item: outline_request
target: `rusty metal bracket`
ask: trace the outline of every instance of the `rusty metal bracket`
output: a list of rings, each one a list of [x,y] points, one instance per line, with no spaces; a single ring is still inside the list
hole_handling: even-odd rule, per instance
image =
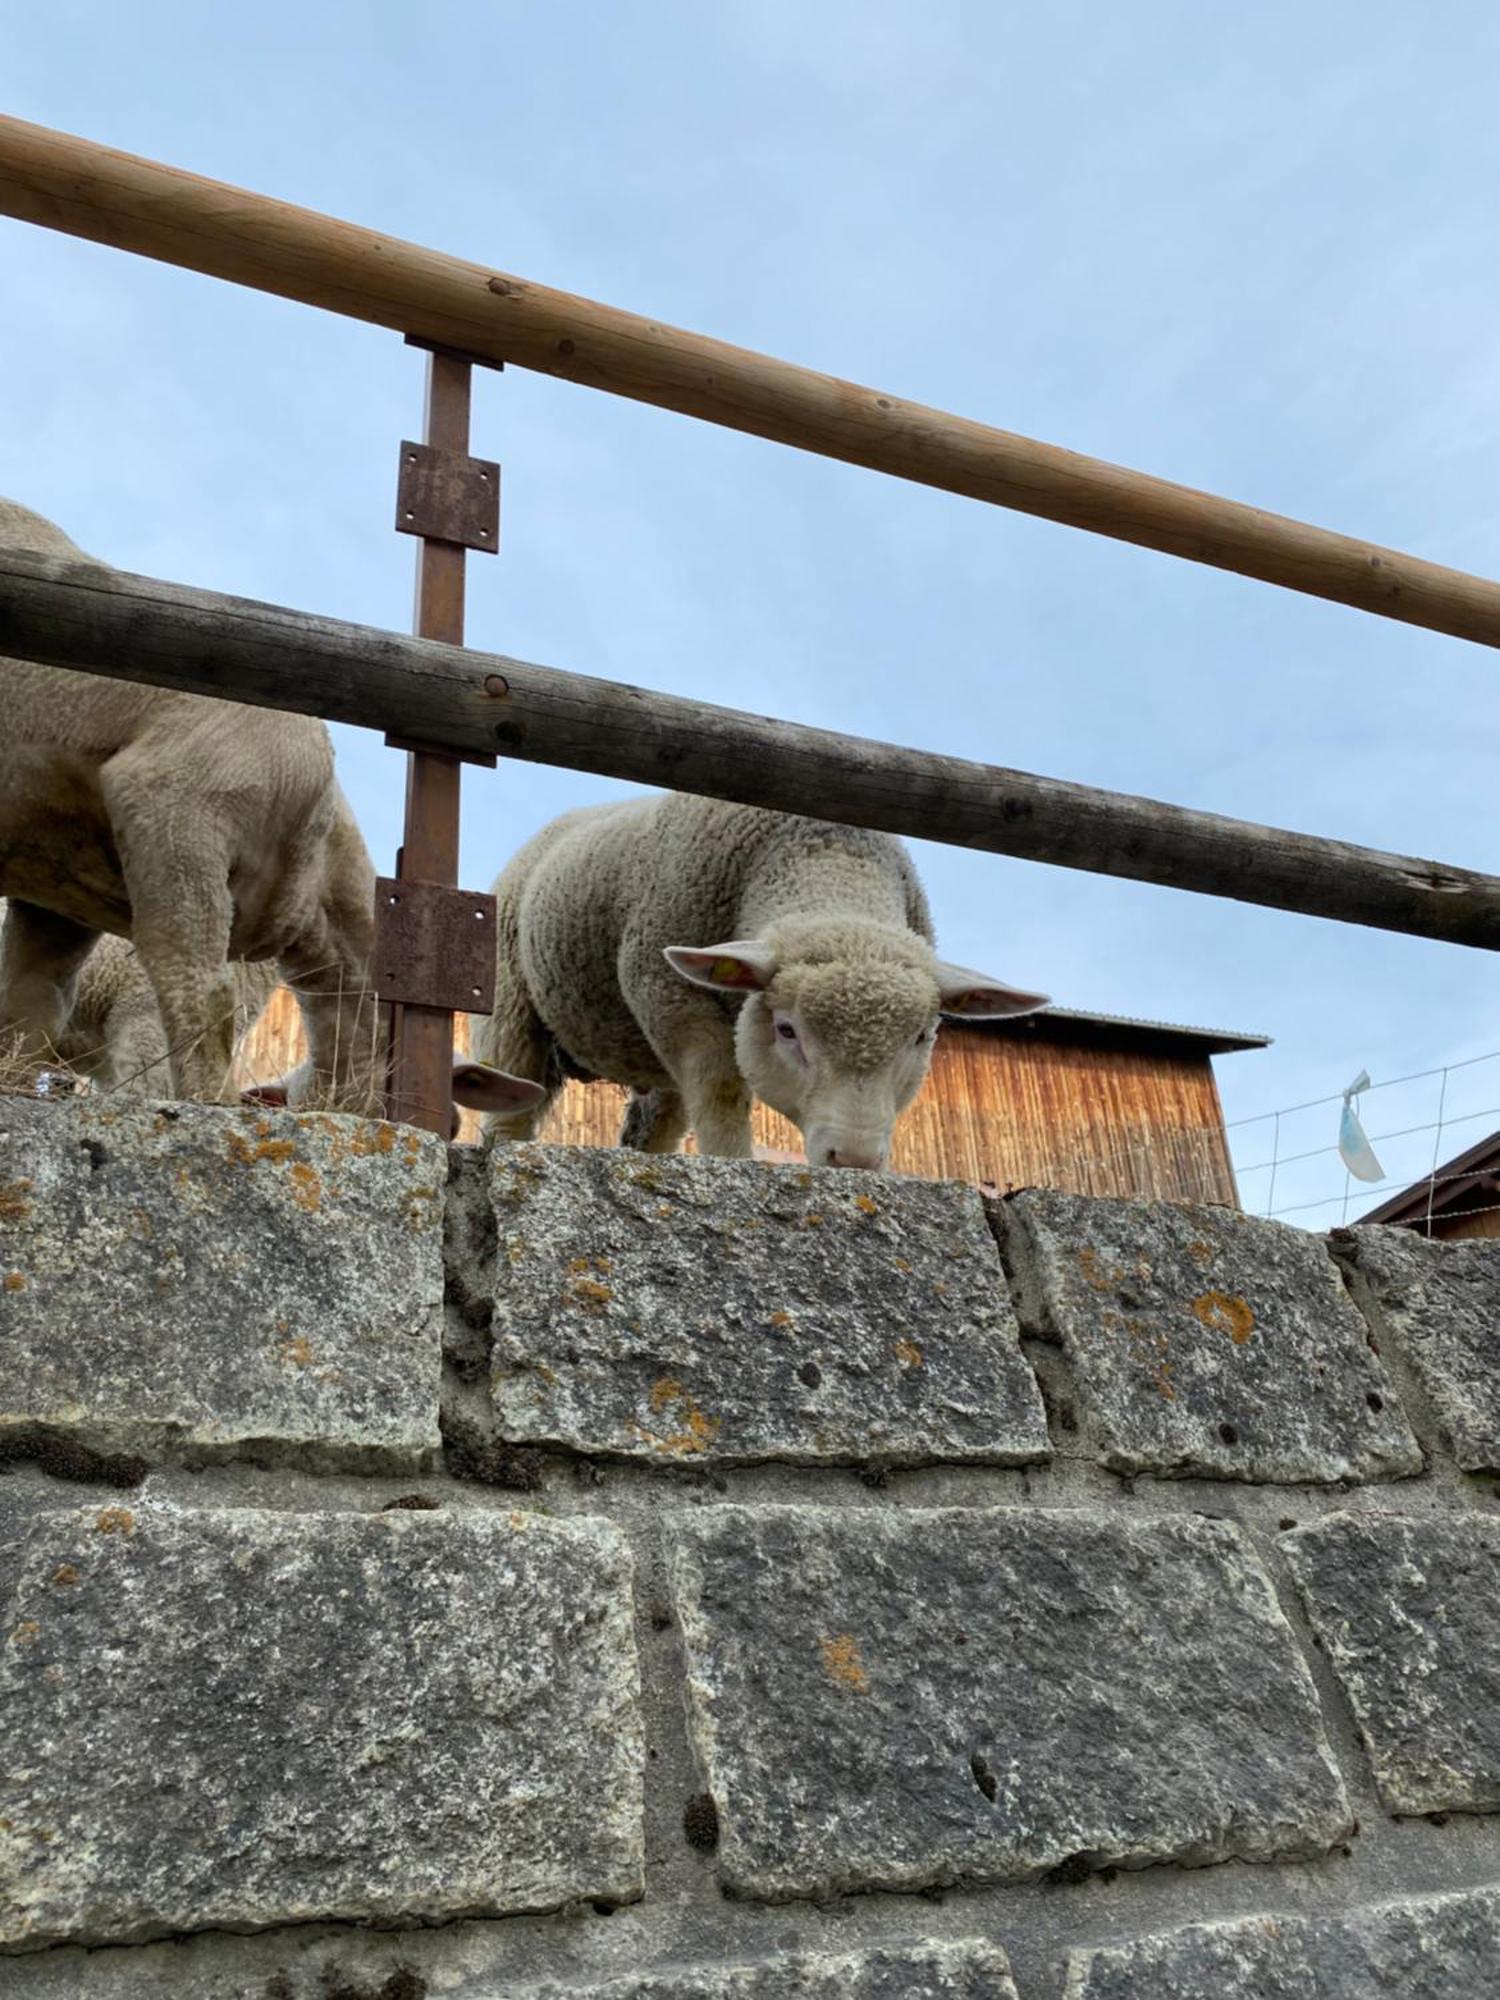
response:
[[[377,879],[375,975],[377,993],[383,1001],[462,1012],[489,1013],[494,1005],[496,905],[493,896],[467,892],[420,880]]]
[[[461,348],[407,333],[403,336],[405,345],[433,354],[474,366],[484,367],[496,372],[504,372],[505,361],[472,353]]]
[[[464,763],[494,770],[498,765],[498,754],[454,749],[446,746],[436,745],[387,731],[384,737],[385,745],[396,750],[426,755],[451,762]]]
[[[490,553],[498,552],[499,528],[500,466],[497,462],[473,458],[464,453],[403,440],[401,445],[395,526],[400,532]]]

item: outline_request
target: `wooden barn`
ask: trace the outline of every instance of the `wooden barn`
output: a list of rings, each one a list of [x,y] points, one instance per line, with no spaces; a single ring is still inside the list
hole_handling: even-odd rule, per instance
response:
[[[1406,1227],[1435,1239],[1500,1238],[1500,1133],[1493,1134],[1436,1168],[1431,1178],[1424,1177],[1400,1193],[1390,1197],[1358,1219],[1361,1224],[1375,1223]]]
[[[1037,1184],[1090,1194],[1134,1194],[1239,1205],[1211,1058],[1266,1045],[1268,1039],[1052,1008],[1036,1015],[985,1023],[943,1023],[926,1089],[896,1127],[893,1170],[921,1177],[958,1179],[1002,1190]],[[568,1083],[540,1136],[551,1143],[614,1145],[627,1093],[614,1085]],[[291,995],[281,989],[240,1052],[242,1079],[281,1074],[302,1059],[301,1027]],[[759,1154],[771,1160],[801,1161],[798,1132],[775,1113],[757,1105],[754,1121]],[[466,1118],[462,1137],[473,1137],[472,1121]]]

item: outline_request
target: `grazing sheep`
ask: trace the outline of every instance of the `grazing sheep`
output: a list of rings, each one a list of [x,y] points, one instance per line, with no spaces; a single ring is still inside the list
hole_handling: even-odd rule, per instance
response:
[[[666,795],[568,813],[545,828],[518,853],[497,881],[497,991],[494,1015],[474,1019],[476,1055],[545,1084],[550,1097],[566,1075],[600,1077],[632,1087],[621,1142],[651,1152],[671,1152],[690,1127],[704,1153],[750,1157],[752,1094],[797,1123],[814,1165],[883,1168],[894,1123],[925,1078],[940,1012],[985,1017],[1025,1013],[1047,1001],[937,959],[926,900],[906,849],[888,835],[684,795]],[[506,1136],[531,1136],[545,1106],[500,1121]]]
[[[370,981],[375,876],[364,841],[336,779],[328,730],[316,719],[12,659],[0,660],[0,894],[10,899],[0,950],[0,1040],[16,1039],[23,1062],[59,1054],[81,969],[102,933],[130,938],[154,995],[176,1096],[231,1102],[237,994],[233,961],[275,961],[298,998],[311,1054],[293,1092],[317,1085],[334,1100],[362,1109],[375,1097],[384,1067],[385,1033]],[[98,569],[58,527],[18,504],[0,499],[0,543]],[[477,1079],[468,1065],[465,1102],[513,1112],[537,1093],[515,1079]]]
[[[168,1044],[154,998],[133,946],[120,937],[105,936],[96,944],[77,975],[65,1023],[52,1052],[62,1068],[105,1089],[122,1089],[143,1095],[170,1096],[172,1089]],[[231,1034],[236,1046],[261,1013],[277,983],[276,967],[270,963],[236,964],[231,966],[235,992],[235,1011]],[[0,937],[7,905],[0,898]]]

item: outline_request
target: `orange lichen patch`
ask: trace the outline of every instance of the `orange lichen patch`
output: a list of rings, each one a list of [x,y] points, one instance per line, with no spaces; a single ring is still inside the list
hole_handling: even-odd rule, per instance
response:
[[[296,1120],[300,1130],[321,1132],[329,1141],[328,1157],[331,1164],[339,1164],[351,1157],[366,1157],[392,1154],[399,1135],[397,1126],[382,1120],[359,1120],[351,1125],[346,1119],[319,1112],[301,1114]],[[408,1127],[405,1136],[404,1158],[407,1164],[413,1163],[421,1150],[421,1135]]]
[[[783,1330],[792,1328],[795,1324],[792,1314],[781,1308],[770,1315],[770,1325]]]
[[[316,1213],[321,1209],[322,1195],[322,1183],[318,1171],[304,1162],[296,1161],[290,1170],[293,1187],[293,1201],[307,1213]]]
[[[346,1141],[349,1153],[355,1157],[388,1156],[394,1149],[398,1134],[395,1126],[385,1121],[362,1121]],[[408,1132],[406,1140],[407,1157],[414,1158],[421,1145],[414,1133]]]
[[[95,1518],[95,1531],[104,1534],[117,1534],[127,1537],[135,1532],[136,1518],[133,1510],[117,1506],[102,1509]]]
[[[18,1292],[26,1288],[27,1281],[24,1275],[18,1271],[10,1271],[5,1276],[3,1282],[4,1289],[11,1292]]]
[[[904,1274],[909,1274],[913,1268],[909,1260],[898,1256],[893,1260],[895,1269]]]
[[[799,1226],[803,1228],[812,1228],[822,1226],[826,1219],[823,1213],[814,1211],[808,1213],[801,1218]]]
[[[1255,1327],[1255,1315],[1244,1297],[1213,1290],[1200,1295],[1191,1302],[1191,1308],[1204,1327],[1227,1334],[1236,1346],[1249,1342]]]
[[[634,1433],[664,1455],[682,1456],[699,1454],[712,1444],[721,1429],[722,1421],[704,1414],[692,1397],[676,1378],[662,1377],[654,1384],[650,1394],[650,1409],[659,1416],[665,1414],[678,1428],[663,1433],[632,1425]]]
[[[610,1286],[596,1279],[580,1276],[571,1278],[563,1287],[562,1296],[564,1303],[593,1316],[603,1315],[615,1295]]]
[[[568,1268],[571,1275],[582,1275],[592,1271],[606,1277],[612,1272],[612,1262],[608,1257],[601,1255],[575,1257],[570,1262]]]
[[[1187,1245],[1188,1253],[1198,1265],[1200,1269],[1205,1268],[1212,1262],[1215,1253],[1212,1245],[1204,1239],[1198,1238]]]
[[[868,1692],[869,1685],[868,1676],[861,1663],[857,1643],[851,1634],[844,1633],[831,1637],[820,1638],[819,1643],[824,1668],[830,1677],[852,1691],[860,1693]]]
[[[864,1214],[871,1215],[878,1213],[878,1206],[874,1199],[866,1194],[860,1194],[855,1199],[854,1206]]]
[[[1162,1397],[1167,1400],[1176,1400],[1176,1393],[1170,1379],[1174,1365],[1164,1359],[1158,1362],[1153,1374],[1154,1383]]]
[[[253,1144],[239,1133],[231,1132],[226,1135],[227,1150],[231,1161],[236,1164],[251,1165],[263,1160],[279,1163],[295,1156],[296,1144],[292,1139],[273,1139],[265,1135],[268,1129],[263,1123],[256,1129],[259,1135]]]
[[[1085,1247],[1077,1253],[1078,1266],[1086,1282],[1096,1290],[1113,1290],[1115,1279],[1101,1268],[1098,1256],[1093,1247]]]
[[[0,1222],[23,1222],[31,1215],[33,1204],[27,1199],[35,1184],[29,1179],[19,1179],[0,1184]]]
[[[11,1644],[18,1646],[28,1646],[35,1643],[41,1629],[38,1620],[28,1619],[19,1622],[13,1629],[10,1635]]]
[[[903,1337],[895,1342],[894,1351],[900,1361],[906,1366],[913,1369],[922,1367],[924,1359],[920,1346],[910,1339]]]
[[[1087,1246],[1078,1251],[1076,1260],[1081,1274],[1090,1287],[1100,1292],[1116,1290],[1128,1278],[1149,1282],[1152,1270],[1143,1258],[1137,1257],[1132,1264],[1117,1266],[1102,1260],[1092,1247]]]
[[[285,1344],[281,1351],[282,1362],[299,1367],[306,1367],[314,1360],[314,1352],[307,1338],[299,1335]]]
[[[80,1580],[80,1572],[76,1566],[67,1562],[58,1565],[52,1574],[51,1581],[57,1586],[75,1586]]]

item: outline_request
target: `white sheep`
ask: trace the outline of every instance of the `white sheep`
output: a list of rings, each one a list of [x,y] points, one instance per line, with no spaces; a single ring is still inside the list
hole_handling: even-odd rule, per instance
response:
[[[57,1055],[75,999],[77,977],[101,933],[131,938],[154,995],[177,1096],[231,1102],[237,995],[232,960],[275,961],[297,997],[309,1037],[310,1061],[291,1083],[294,1095],[314,1082],[355,1109],[372,1102],[385,1064],[385,1024],[372,989],[374,873],[362,835],[334,776],[332,746],[324,723],[311,718],[13,659],[0,660],[0,894],[10,899],[0,946],[0,1041],[16,1040],[23,1061]],[[59,528],[27,508],[0,498],[0,543],[98,568]],[[482,1076],[468,1064],[460,1072],[462,1101],[490,1110],[516,1110],[537,1095],[528,1083]]]
[[[674,793],[568,813],[546,827],[520,850],[497,880],[497,993],[494,1014],[474,1019],[475,1054],[556,1091],[565,1075],[605,1078],[633,1089],[621,1141],[652,1153],[673,1151],[689,1127],[705,1154],[750,1156],[752,1094],[798,1124],[813,1164],[877,1169],[886,1164],[893,1125],[926,1076],[940,1012],[980,1018],[1025,1013],[1047,1000],[937,959],[926,898],[903,844],[889,835]],[[505,1136],[530,1137],[545,1106],[498,1121]]]
[[[99,940],[77,973],[65,1022],[50,1053],[67,1072],[108,1090],[121,1089],[143,1095],[168,1097],[173,1093],[168,1042],[152,992],[133,946],[123,938],[107,935]],[[236,1047],[259,1017],[279,980],[275,965],[235,963],[230,967],[236,1000],[231,1034]],[[7,904],[0,898],[0,936],[3,932]]]

